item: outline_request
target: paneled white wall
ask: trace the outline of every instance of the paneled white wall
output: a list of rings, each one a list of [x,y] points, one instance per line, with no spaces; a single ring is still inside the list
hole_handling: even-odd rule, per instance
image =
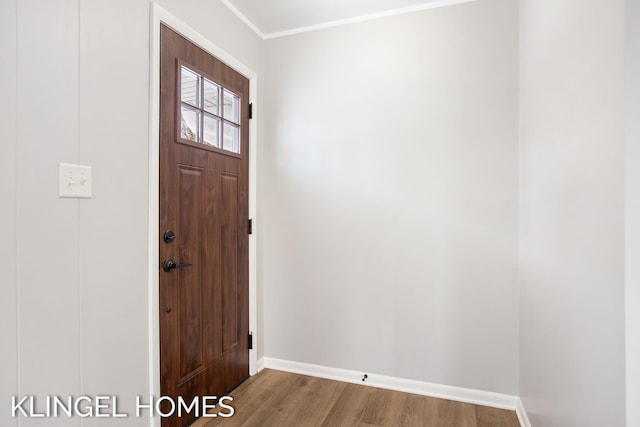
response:
[[[79,128],[78,163],[93,166],[93,199],[80,201],[77,223],[78,235],[80,295],[81,361],[81,391],[86,394],[118,395],[123,410],[132,414],[129,418],[117,421],[117,425],[148,425],[148,419],[135,419],[135,397],[149,395],[147,243],[149,52],[149,3],[145,1],[115,0],[105,1],[81,0],[79,14]],[[83,420],[83,426],[105,425],[105,421],[94,417]]]
[[[16,0],[0,0],[0,50],[5,58],[0,66],[0,128],[2,132],[0,139],[0,184],[0,222],[4,228],[3,236],[0,240],[0,258],[3,263],[3,267],[0,290],[2,294],[0,301],[0,334],[3,344],[0,348],[0,414],[10,414],[11,397],[16,393],[18,376],[16,371],[18,366],[17,337],[17,250],[17,194],[16,177],[17,165],[16,160],[17,152],[16,77]],[[2,415],[3,425],[10,427],[17,427],[17,421]]]
[[[57,198],[58,161],[75,163],[78,157],[79,81],[78,23],[79,5],[78,0],[64,0],[57,2],[26,0],[17,2],[17,174],[18,292],[19,394],[70,396],[80,391],[81,381],[80,375],[81,345],[79,255],[78,200]],[[46,424],[52,426],[80,426],[80,419],[51,419]],[[27,418],[22,420],[20,426],[43,425],[42,420]]]
[[[624,82],[624,0],[599,1],[595,0],[521,0],[520,5],[521,45],[520,76],[520,201],[520,394],[532,424],[538,427],[624,426],[625,403],[624,332],[624,158],[623,154]]]
[[[487,0],[266,41],[265,59],[263,231],[263,263],[265,355],[269,357],[510,394],[517,393],[517,65],[517,3],[509,0]]]
[[[0,358],[0,424],[11,426],[89,426],[110,424],[115,420],[96,418],[10,418],[11,396],[32,394],[40,396],[118,395],[119,410],[133,415],[116,421],[121,426],[148,426],[151,419],[135,417],[135,396],[148,396],[150,389],[149,367],[148,218],[149,153],[150,3],[146,0],[124,1],[65,0],[53,2],[33,0],[1,0],[0,5],[0,51],[4,56],[0,75],[0,125],[3,131],[0,165],[0,220],[6,229],[0,242],[0,258],[3,262],[0,330],[3,342]],[[221,4],[202,0],[193,0],[174,5],[170,12],[258,70],[261,65],[261,41]],[[78,163],[93,166],[93,198],[83,200],[58,198],[58,162]]]

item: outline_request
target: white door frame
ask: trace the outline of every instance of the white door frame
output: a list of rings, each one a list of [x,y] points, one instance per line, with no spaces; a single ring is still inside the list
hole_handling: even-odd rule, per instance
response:
[[[249,101],[257,106],[257,74],[232,56],[172,14],[153,2],[151,4],[150,47],[150,74],[149,165],[149,173],[148,264],[149,360],[149,380],[151,396],[160,397],[159,285],[159,125],[160,23],[165,24],[249,79]],[[249,238],[249,327],[253,334],[253,348],[250,352],[249,363],[249,372],[252,376],[257,370],[257,292],[257,241],[256,225],[254,220],[253,234]],[[249,122],[249,218],[257,218],[257,176],[256,172],[257,160],[257,115],[254,108],[253,118]],[[151,420],[151,426],[160,424],[159,415]]]

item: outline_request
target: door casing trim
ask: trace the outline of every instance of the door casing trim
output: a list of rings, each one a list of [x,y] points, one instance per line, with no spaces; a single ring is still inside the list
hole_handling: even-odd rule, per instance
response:
[[[258,76],[255,72],[181,20],[154,2],[150,2],[150,37],[149,136],[148,146],[149,150],[148,225],[148,280],[149,392],[151,396],[160,397],[160,366],[159,271],[159,118],[160,97],[159,93],[160,71],[160,23],[165,24],[249,79],[249,101],[257,106]],[[254,220],[253,234],[249,236],[249,328],[253,333],[253,348],[249,354],[249,375],[257,373],[257,331],[257,226]],[[249,218],[257,218],[257,129],[258,117],[254,108],[253,117],[249,122]],[[160,426],[160,416],[150,417],[150,426]]]

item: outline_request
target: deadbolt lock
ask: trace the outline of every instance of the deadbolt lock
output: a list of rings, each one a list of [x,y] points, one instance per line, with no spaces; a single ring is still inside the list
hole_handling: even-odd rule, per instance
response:
[[[174,240],[176,236],[174,231],[170,229],[169,229],[165,231],[164,236],[164,240],[166,243],[170,243]]]

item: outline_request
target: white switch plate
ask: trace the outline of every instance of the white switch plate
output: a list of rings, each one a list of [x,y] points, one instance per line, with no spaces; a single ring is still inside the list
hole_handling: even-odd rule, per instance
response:
[[[59,165],[59,197],[78,198],[88,198],[92,197],[92,168],[89,166],[83,166],[71,164],[61,163]]]

